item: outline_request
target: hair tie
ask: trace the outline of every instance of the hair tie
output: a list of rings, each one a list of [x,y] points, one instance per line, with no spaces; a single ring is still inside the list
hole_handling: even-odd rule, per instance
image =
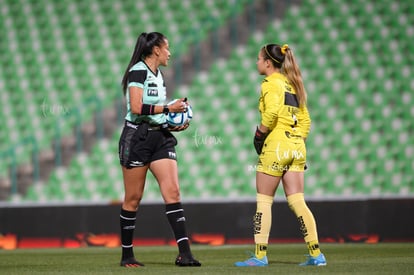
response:
[[[287,49],[289,49],[289,48],[288,44],[284,44],[281,48],[281,52],[284,56],[286,53]]]

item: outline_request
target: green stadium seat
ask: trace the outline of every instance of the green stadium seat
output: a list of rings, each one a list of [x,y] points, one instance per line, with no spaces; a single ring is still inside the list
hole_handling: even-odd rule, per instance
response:
[[[254,168],[256,157],[252,152],[251,134],[259,120],[257,112],[257,99],[261,77],[255,71],[255,60],[259,47],[268,42],[287,43],[294,49],[301,66],[309,96],[309,106],[313,122],[312,131],[308,141],[309,169],[306,174],[307,182],[306,190],[313,196],[388,195],[413,195],[412,154],[404,148],[411,148],[413,100],[410,92],[414,86],[410,65],[414,59],[412,54],[413,20],[412,13],[414,5],[409,1],[402,2],[388,1],[380,3],[360,0],[352,2],[309,0],[290,8],[282,20],[272,23],[260,34],[253,34],[244,47],[235,47],[228,60],[214,62],[208,72],[196,78],[184,92],[190,97],[196,112],[189,132],[177,134],[183,147],[178,147],[180,166],[180,177],[183,197],[197,198],[253,196],[254,192]],[[19,2],[8,1],[5,6],[12,19],[0,20],[0,28],[10,30],[10,47],[0,40],[0,63],[12,65],[0,67],[0,89],[7,91],[19,91],[1,97],[12,107],[2,109],[0,113],[7,115],[7,122],[0,126],[0,133],[7,132],[11,135],[0,134],[1,150],[8,150],[5,145],[14,140],[24,144],[15,153],[20,164],[28,161],[33,144],[18,139],[35,135],[39,149],[50,148],[57,134],[71,135],[75,126],[79,124],[77,113],[81,114],[81,123],[90,122],[98,108],[111,105],[118,96],[118,78],[107,74],[110,66],[114,75],[122,75],[122,69],[129,60],[130,50],[139,32],[157,29],[171,38],[174,55],[186,54],[191,44],[200,41],[210,32],[243,9],[249,1],[226,2],[213,0],[196,2],[192,1],[147,2],[125,1],[120,2],[64,1],[50,2],[46,9],[37,1],[29,1],[23,14]],[[54,173],[47,182],[30,188],[26,200],[114,200],[123,198],[122,178],[117,158],[107,152],[117,151],[117,132],[108,144],[98,143],[82,163],[74,161],[58,175]],[[53,115],[44,116],[39,108],[45,102],[53,106],[69,106],[71,114],[62,121],[62,117]],[[158,186],[150,174],[147,184],[149,199],[160,199]],[[12,126],[22,124],[18,117],[30,111],[31,125],[23,129]],[[170,20],[152,20],[152,11],[172,12]],[[28,100],[21,102],[19,94],[25,91],[25,85],[36,91]],[[196,132],[204,137],[203,144],[195,145],[194,136]],[[136,16],[137,9],[145,11],[147,18]],[[29,83],[22,82],[22,75],[28,75]],[[89,100],[98,94],[102,99],[97,101]],[[225,130],[219,122],[225,120],[228,124]],[[8,168],[4,165],[0,174],[7,174]],[[399,147],[392,143],[396,137],[399,141]],[[227,86],[230,82],[238,83],[232,87]],[[86,170],[85,166],[99,168]],[[194,32],[196,25],[201,31]],[[25,68],[16,73],[16,68]],[[138,24],[143,30],[136,30]],[[221,145],[214,138],[220,138]],[[95,164],[104,160],[101,166]]]

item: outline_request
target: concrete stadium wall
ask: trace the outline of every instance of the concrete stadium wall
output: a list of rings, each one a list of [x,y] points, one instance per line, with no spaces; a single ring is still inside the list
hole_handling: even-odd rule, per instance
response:
[[[6,207],[0,208],[0,249],[4,248],[61,246],[72,247],[92,245],[119,246],[119,216],[120,204],[113,205],[18,207]],[[393,200],[330,201],[308,203],[316,218],[321,242],[368,242],[391,241],[414,241],[414,220],[412,216],[414,212],[414,200],[409,199]],[[194,243],[219,244],[234,243],[252,243],[252,219],[255,209],[255,202],[244,203],[188,203],[184,205],[188,228],[188,232]],[[145,244],[164,244],[173,243],[173,237],[165,216],[164,205],[160,204],[143,204],[138,212],[135,234],[138,243]],[[271,242],[302,242],[297,221],[285,202],[275,202],[273,206],[273,214],[272,229],[270,237]]]

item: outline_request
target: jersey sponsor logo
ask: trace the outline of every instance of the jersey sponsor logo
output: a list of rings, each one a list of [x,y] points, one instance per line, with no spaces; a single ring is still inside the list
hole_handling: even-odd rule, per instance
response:
[[[156,89],[148,89],[147,92],[147,96],[156,97],[158,97],[158,90]]]
[[[285,131],[285,134],[287,138],[302,138],[302,136],[301,135],[297,135],[293,134],[288,131]]]
[[[158,87],[156,83],[152,82],[148,83],[148,85],[147,96],[154,97],[158,97],[158,91],[157,87]]]

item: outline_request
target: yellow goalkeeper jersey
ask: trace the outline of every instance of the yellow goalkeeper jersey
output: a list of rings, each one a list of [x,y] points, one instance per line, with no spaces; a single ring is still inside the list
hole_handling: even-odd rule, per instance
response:
[[[259,110],[261,114],[261,123],[271,131],[275,129],[285,132],[286,135],[291,135],[295,137],[299,137],[306,138],[309,134],[311,123],[310,115],[306,106],[299,106],[295,90],[284,75],[280,73],[274,73],[266,77],[261,84],[261,95],[259,101]]]

